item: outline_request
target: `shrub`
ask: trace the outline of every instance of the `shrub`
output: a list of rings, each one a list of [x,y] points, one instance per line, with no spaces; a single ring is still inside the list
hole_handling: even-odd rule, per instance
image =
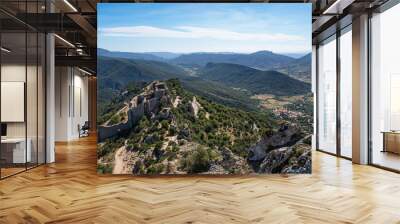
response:
[[[161,164],[155,164],[150,166],[147,170],[147,174],[159,174],[163,172],[165,166],[164,165],[160,163]]]
[[[196,173],[205,172],[209,170],[210,164],[210,157],[207,150],[204,147],[200,146],[193,151],[183,160],[182,161],[183,164],[181,164],[188,172],[189,173]]]
[[[185,144],[185,140],[181,139],[182,140],[178,140],[178,144],[181,146]]]
[[[161,149],[163,145],[163,143],[164,142],[160,141],[156,143],[154,149]]]
[[[143,161],[144,166],[149,167],[156,163],[157,161],[155,160],[151,157],[146,157]]]
[[[215,150],[210,148],[208,151],[209,157],[211,161],[215,161],[219,158],[219,154]]]
[[[121,120],[121,118],[119,114],[116,114],[112,116],[109,122],[110,125],[113,125],[119,123]]]
[[[146,116],[143,116],[139,122],[138,126],[137,126],[139,131],[146,128],[150,125],[150,121],[148,120]]]
[[[144,165],[142,161],[141,160],[137,160],[133,167],[132,172],[134,174],[145,174],[144,167]]]
[[[168,135],[170,136],[174,136],[176,133],[176,127],[172,126],[170,126],[168,130]]]
[[[200,137],[202,141],[207,142],[208,140],[207,134],[205,132],[201,132]]]
[[[98,147],[97,152],[98,159],[99,158],[101,158],[109,154],[114,152],[117,149],[123,145],[123,139],[121,140],[116,141],[113,139],[108,139],[103,145]]]
[[[158,159],[160,159],[160,157],[161,157],[163,153],[161,149],[163,145],[163,142],[160,142],[156,143],[156,144],[153,151],[153,155]]]
[[[161,120],[161,125],[162,129],[163,129],[167,130],[169,126],[169,122],[167,120],[163,120],[162,122]]]
[[[179,151],[179,147],[177,145],[173,145],[171,150],[174,152],[178,152]]]
[[[107,164],[98,164],[97,168],[97,172],[100,174],[112,173],[113,167],[111,165]]]
[[[157,132],[153,134],[153,141],[156,142],[160,141],[161,139],[159,133],[158,134]]]
[[[129,151],[133,151],[134,149],[134,145],[130,143],[129,142],[126,146],[126,149]]]

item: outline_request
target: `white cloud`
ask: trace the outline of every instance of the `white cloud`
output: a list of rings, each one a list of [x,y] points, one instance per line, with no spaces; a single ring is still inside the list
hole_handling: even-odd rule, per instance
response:
[[[103,28],[99,30],[101,35],[108,36],[131,37],[144,37],[167,38],[189,38],[193,39],[198,38],[210,38],[220,40],[254,41],[295,41],[304,40],[304,37],[296,35],[291,35],[279,33],[243,33],[229,30],[221,29],[200,27],[188,26],[181,26],[174,29],[167,29],[150,26],[125,26],[123,27]]]

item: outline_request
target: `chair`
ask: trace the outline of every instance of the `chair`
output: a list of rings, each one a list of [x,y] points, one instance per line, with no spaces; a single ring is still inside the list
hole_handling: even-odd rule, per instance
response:
[[[81,128],[79,124],[78,126],[79,138],[84,137],[85,137],[89,136],[89,132],[90,126],[89,121],[85,121],[84,125]]]

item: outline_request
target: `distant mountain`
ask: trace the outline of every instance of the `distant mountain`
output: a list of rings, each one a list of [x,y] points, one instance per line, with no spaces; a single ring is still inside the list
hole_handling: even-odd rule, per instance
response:
[[[300,58],[296,59],[290,63],[279,68],[276,68],[276,70],[289,75],[290,76],[296,79],[309,83],[311,83],[311,69],[312,57],[311,53],[308,54]]]
[[[164,59],[171,60],[169,59],[173,59],[178,57],[183,54],[178,53],[164,52],[149,52],[147,53]]]
[[[156,61],[142,60],[138,59],[134,60],[130,59],[98,56],[98,62],[100,66],[98,66],[98,75],[100,87],[107,88],[117,89],[128,84],[129,82],[136,81],[146,82],[155,80],[159,80],[175,78],[181,78],[186,76],[186,72],[182,69],[176,66],[167,63]]]
[[[306,55],[305,53],[286,53],[282,54],[296,59],[297,59],[302,57]]]
[[[153,54],[149,53],[135,53],[127,52],[109,51],[105,49],[99,48],[97,50],[97,55],[100,56],[113,57],[117,58],[134,59],[150,60],[155,61],[164,61],[167,60],[163,57],[157,56]]]
[[[277,54],[270,51],[260,51],[249,54],[245,54],[228,52],[208,53],[207,52],[201,53],[182,54],[169,52],[154,52],[142,53],[120,52],[115,52],[100,48],[98,48],[98,56],[103,56],[116,58],[135,59],[155,61],[165,62],[174,65],[180,65],[192,70],[200,68],[210,63],[226,63],[242,65],[260,70],[275,70],[288,75],[296,79],[310,83],[311,81],[311,53],[299,58],[295,58],[280,54]]]
[[[226,63],[237,64],[246,66],[262,70],[268,70],[283,66],[288,64],[296,60],[296,59],[289,57],[284,55],[276,54],[270,51],[260,51],[253,53],[249,54],[227,53],[200,53],[184,54],[170,61],[177,64],[190,65],[198,65],[203,66],[209,63]]]
[[[98,70],[99,87],[100,89],[98,98],[99,102],[104,102],[111,99],[114,93],[118,93],[122,90],[125,89],[128,84],[146,82],[157,80],[164,80],[174,78],[179,78],[184,86],[194,92],[205,97],[210,98],[216,101],[230,106],[242,108],[248,110],[256,109],[256,102],[250,98],[248,93],[208,80],[203,80],[197,77],[189,76],[186,71],[177,66],[171,65],[167,63],[153,61],[137,60],[130,59],[114,58],[99,56],[98,61],[99,65]]]
[[[300,63],[311,65],[312,59],[312,54],[310,53],[306,55],[298,59],[297,58],[297,62],[302,62]]]
[[[164,62],[133,59],[118,58],[98,56],[98,72],[99,86],[104,94],[99,94],[99,99],[107,99],[110,94],[120,91],[130,83],[135,82],[147,82],[157,80],[164,80],[174,78],[179,78],[183,85],[200,95],[207,96],[219,102],[234,106],[250,109],[254,103],[248,100],[252,94],[269,94],[279,96],[284,96],[310,93],[310,84],[294,79],[286,75],[276,71],[263,71],[248,67],[236,64],[224,63],[209,63],[204,67],[199,69],[197,72],[198,77],[194,77],[185,70],[178,66]],[[299,62],[306,59],[299,59]]]
[[[200,72],[200,78],[213,81],[233,87],[246,90],[254,94],[269,94],[281,96],[304,94],[308,93],[312,90],[310,84],[298,80],[276,71],[262,71],[248,67],[236,64],[222,63],[208,63]]]

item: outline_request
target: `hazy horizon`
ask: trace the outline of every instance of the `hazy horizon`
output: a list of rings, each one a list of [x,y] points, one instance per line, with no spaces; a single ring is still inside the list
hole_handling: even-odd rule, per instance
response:
[[[217,51],[213,52],[209,52],[205,51],[201,52],[193,51],[195,52],[181,52],[161,51],[125,51],[113,50],[99,47],[96,49],[100,49],[112,52],[129,53],[142,53],[146,54],[157,53],[162,53],[181,54],[198,54],[196,53],[203,54],[201,53],[208,54],[252,54],[254,53],[266,51],[271,52],[275,54],[284,55],[302,55],[304,56],[311,53],[311,51],[307,52],[276,52],[268,50],[260,50],[253,52],[219,52]]]

